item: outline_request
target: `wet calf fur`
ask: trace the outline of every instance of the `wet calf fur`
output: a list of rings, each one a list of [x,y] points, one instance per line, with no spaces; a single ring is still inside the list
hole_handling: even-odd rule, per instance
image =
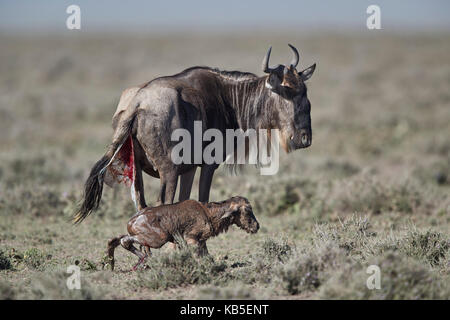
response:
[[[201,256],[208,254],[206,240],[228,230],[231,225],[235,225],[249,233],[256,233],[260,227],[253,213],[251,205],[246,198],[237,196],[221,202],[202,203],[194,200],[188,200],[174,204],[159,206],[145,209],[131,218],[127,225],[128,235],[124,235],[111,239],[108,243],[107,254],[113,270],[114,268],[114,250],[119,244],[139,257],[139,262],[133,267],[133,271],[151,255],[150,248],[158,249],[168,242],[175,243],[177,235],[183,237],[187,243],[197,247],[197,254]],[[134,244],[140,245],[143,251],[136,248]]]

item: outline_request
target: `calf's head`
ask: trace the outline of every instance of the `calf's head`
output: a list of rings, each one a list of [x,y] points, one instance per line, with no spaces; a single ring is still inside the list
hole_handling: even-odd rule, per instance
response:
[[[275,99],[272,99],[272,109],[274,122],[273,127],[280,130],[281,136],[281,144],[285,151],[289,152],[296,149],[309,147],[312,142],[311,117],[310,114],[311,105],[307,95],[307,90],[305,83],[312,75],[316,67],[316,63],[300,72],[296,70],[299,60],[299,55],[297,49],[289,44],[293,52],[293,58],[289,65],[278,65],[273,68],[269,67],[269,61],[271,50],[270,47],[263,61],[262,68],[265,73],[269,74],[266,80],[266,88],[270,90]]]
[[[240,228],[244,230],[249,233],[256,233],[259,229],[259,224],[254,215],[251,205],[247,199],[243,197],[236,196],[230,199],[230,207],[222,217],[222,219],[225,218],[232,217],[231,223],[236,225]]]

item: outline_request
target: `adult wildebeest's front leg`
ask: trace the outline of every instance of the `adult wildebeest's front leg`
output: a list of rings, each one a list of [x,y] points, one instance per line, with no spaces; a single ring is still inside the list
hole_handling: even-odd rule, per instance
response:
[[[202,202],[208,202],[209,200],[210,191],[212,180],[214,173],[218,166],[217,164],[206,165],[206,164],[202,166],[199,184],[199,201]]]
[[[180,202],[186,200],[188,200],[190,197],[192,186],[196,171],[197,167],[193,167],[191,170],[181,175],[180,176],[180,183],[179,200]]]
[[[160,172],[160,191],[158,199],[158,204],[172,204],[174,200],[177,186],[178,179],[178,175],[175,165],[173,168],[164,170]]]

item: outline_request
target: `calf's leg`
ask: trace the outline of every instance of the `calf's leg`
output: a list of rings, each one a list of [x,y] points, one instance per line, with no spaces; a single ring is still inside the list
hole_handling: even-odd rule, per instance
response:
[[[200,242],[199,243],[198,252],[199,256],[205,256],[209,255],[209,253],[206,245],[206,241],[202,241]]]
[[[128,235],[120,235],[122,236],[115,237],[108,241],[107,254],[108,261],[110,264],[112,272],[114,269],[115,260],[114,257],[114,252],[116,248],[120,243],[121,245],[121,239],[127,236]]]
[[[197,239],[191,238],[187,238],[186,241],[188,245],[194,245],[196,248],[195,253],[196,251],[196,255],[200,257],[204,256],[208,254],[208,251],[206,245],[206,241],[198,241]]]
[[[135,247],[134,247],[133,243],[139,243],[134,237],[130,236],[125,236],[120,240],[120,244],[127,250],[138,256],[139,260],[138,262],[132,269],[134,272],[137,268],[137,267],[143,263],[147,257],[147,250],[145,254],[140,251]]]

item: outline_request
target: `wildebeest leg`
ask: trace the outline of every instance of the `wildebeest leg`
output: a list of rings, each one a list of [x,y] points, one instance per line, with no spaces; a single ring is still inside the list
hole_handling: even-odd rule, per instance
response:
[[[186,242],[189,246],[193,246],[192,245],[196,247],[198,251],[199,242],[194,238],[186,238]]]
[[[144,246],[144,250],[146,254],[147,257],[151,257],[152,253],[151,255],[150,247],[146,246]]]
[[[121,239],[125,237],[127,237],[127,235],[120,235],[122,236],[115,237],[108,241],[107,251],[107,255],[108,261],[110,264],[112,272],[114,269],[115,262],[114,255],[115,248],[120,244],[121,244]]]
[[[174,200],[178,179],[178,175],[176,172],[175,167],[174,169],[167,172],[161,173],[161,183],[160,192],[159,196],[158,201],[160,204],[172,204]]]
[[[210,191],[212,180],[214,173],[218,166],[219,165],[215,164],[213,165],[206,165],[202,166],[199,184],[199,201],[202,202],[208,202],[209,200]]]
[[[168,244],[168,248],[172,250],[176,250],[177,248],[177,244],[174,242],[169,242]]]
[[[204,241],[201,242],[196,239],[192,238],[187,238],[186,241],[188,245],[192,245],[195,246],[195,251],[196,255],[200,257],[208,254],[207,248],[206,246],[206,242]]]
[[[145,199],[143,182],[142,171],[141,165],[136,160],[135,167],[136,172],[135,187],[135,198],[137,202],[137,207],[138,211],[140,211],[145,208],[147,207]]]
[[[187,172],[181,175],[180,176],[180,183],[179,200],[180,202],[189,199],[190,197],[192,186],[196,171],[197,167],[194,167],[194,168]]]
[[[199,243],[198,252],[199,256],[204,256],[209,255],[209,253],[206,245],[206,241],[202,241],[200,242]]]
[[[120,241],[121,245],[127,250],[139,257],[139,259],[138,263],[134,266],[132,270],[135,271],[139,265],[143,263],[147,257],[147,256],[148,255],[143,253],[133,246],[133,243],[136,242],[138,243],[134,238],[130,236],[125,236],[127,237],[123,237]]]
[[[151,254],[150,247],[146,246],[144,246],[144,251],[145,251],[147,256],[150,257],[151,257]]]

